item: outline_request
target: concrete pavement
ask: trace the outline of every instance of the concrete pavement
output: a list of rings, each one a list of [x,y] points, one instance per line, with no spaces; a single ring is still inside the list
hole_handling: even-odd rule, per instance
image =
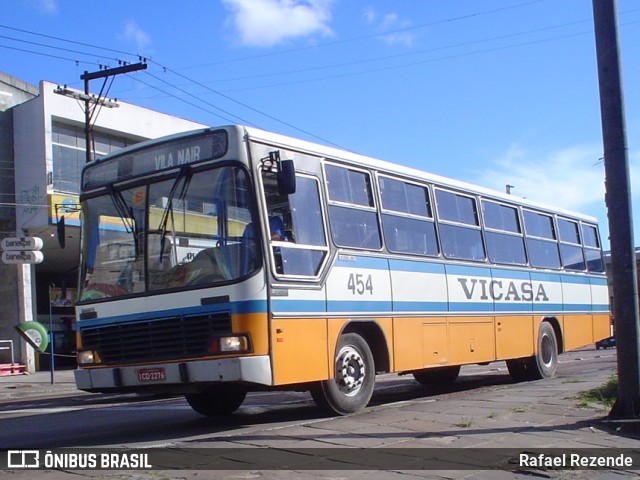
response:
[[[358,448],[370,449],[377,457],[385,454],[387,449],[443,449],[449,454],[459,455],[460,461],[466,465],[463,470],[375,470],[376,461],[370,458],[359,466],[351,464],[347,470],[311,470],[309,465],[295,463],[289,471],[265,470],[247,463],[246,470],[231,469],[222,471],[168,470],[148,472],[149,477],[136,473],[134,478],[246,478],[249,473],[256,478],[293,478],[307,480],[334,478],[363,479],[464,478],[487,479],[539,477],[550,478],[640,478],[640,470],[629,468],[604,470],[544,469],[527,466],[510,471],[482,470],[482,459],[473,470],[473,459],[464,460],[465,453],[483,449],[493,453],[513,449],[588,449],[595,452],[620,451],[610,449],[630,449],[640,455],[636,423],[606,421],[608,410],[601,405],[582,405],[578,394],[603,385],[616,370],[615,350],[606,350],[595,354],[600,360],[599,367],[578,373],[565,367],[581,355],[580,351],[562,355],[557,377],[540,381],[521,383],[503,383],[493,387],[465,390],[463,395],[431,396],[369,407],[364,411],[353,416],[320,418],[265,430],[260,426],[249,426],[239,434],[209,435],[199,439],[172,444],[167,447],[177,452],[187,448],[206,449],[269,447],[288,451],[297,449]],[[55,372],[52,386],[49,371],[15,377],[0,377],[0,404],[22,399],[60,395],[89,395],[75,390],[72,370]],[[83,475],[102,478],[109,477],[105,472],[83,471]],[[64,472],[55,472],[50,478],[77,478],[76,472],[71,476],[59,476]],[[35,478],[14,470],[15,478]],[[114,478],[131,478],[118,473],[113,472]],[[208,458],[205,452],[196,463]]]

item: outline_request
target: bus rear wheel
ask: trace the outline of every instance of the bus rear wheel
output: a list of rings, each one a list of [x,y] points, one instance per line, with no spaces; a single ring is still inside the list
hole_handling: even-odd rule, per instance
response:
[[[340,415],[345,415],[354,413],[366,407],[370,400],[375,386],[375,370],[373,356],[367,343],[360,335],[353,333],[348,333],[340,336],[336,349],[334,364],[334,378],[320,382],[311,391],[312,397],[320,407]]]
[[[207,416],[222,416],[229,415],[236,411],[244,401],[247,393],[246,389],[241,386],[232,384],[211,386],[202,392],[191,394],[186,394],[185,397],[190,406],[199,414]]]
[[[558,362],[558,341],[553,326],[547,321],[541,323],[538,334],[538,339],[536,353],[532,357],[521,359],[514,359],[506,361],[508,370],[513,379],[517,381],[524,381],[541,379],[553,377],[556,373]]]

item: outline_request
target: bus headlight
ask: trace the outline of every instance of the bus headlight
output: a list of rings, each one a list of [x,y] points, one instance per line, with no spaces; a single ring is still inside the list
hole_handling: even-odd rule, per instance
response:
[[[77,351],[77,361],[79,365],[85,365],[98,363],[100,362],[99,357],[96,352],[88,350],[82,351]]]
[[[213,339],[209,348],[210,353],[225,353],[242,352],[248,350],[248,338],[244,335],[233,335],[229,336],[219,337]]]

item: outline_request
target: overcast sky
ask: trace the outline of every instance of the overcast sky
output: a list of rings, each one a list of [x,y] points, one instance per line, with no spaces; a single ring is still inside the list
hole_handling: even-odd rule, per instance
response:
[[[589,0],[393,0],[328,0],[110,1],[88,6],[72,0],[27,0],[11,3],[11,13],[0,20],[0,69],[31,84],[44,79],[82,89],[81,73],[144,57],[150,65],[146,71],[116,77],[109,96],[210,125],[242,123],[346,149],[503,191],[507,184],[515,186],[511,193],[597,216],[606,247],[608,231],[604,198],[602,146],[592,7]],[[631,178],[640,179],[640,4],[633,0],[618,0],[618,13]],[[640,209],[638,187],[633,183],[634,209]],[[103,86],[94,80],[90,86],[95,93]]]

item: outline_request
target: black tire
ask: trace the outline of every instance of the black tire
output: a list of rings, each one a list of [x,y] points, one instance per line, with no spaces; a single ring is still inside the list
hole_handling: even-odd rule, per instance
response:
[[[531,379],[529,372],[530,359],[529,358],[525,359],[512,359],[506,361],[508,371],[512,378],[517,382],[527,381]]]
[[[455,382],[459,375],[461,366],[448,366],[446,367],[440,367],[422,370],[413,373],[414,379],[422,385],[435,385],[439,384],[444,385],[449,385]]]
[[[532,362],[532,379],[538,379],[549,378],[554,376],[556,372],[558,363],[558,343],[554,329],[549,322],[543,322],[540,326],[538,334],[537,350],[534,358],[536,362]]]
[[[510,374],[515,381],[524,381],[535,380],[553,377],[556,373],[558,362],[558,343],[554,329],[549,322],[542,322],[539,329],[537,347],[535,355],[528,358],[507,360],[507,367]]]
[[[367,343],[360,335],[353,333],[348,333],[340,336],[336,349],[334,364],[334,378],[320,382],[310,391],[314,400],[321,408],[340,415],[345,415],[357,412],[366,407],[370,400],[375,386],[375,367],[372,353]]]
[[[236,411],[244,401],[247,393],[246,389],[241,386],[232,384],[225,384],[207,388],[205,391],[192,394],[186,394],[185,397],[190,406],[199,414],[207,416],[224,416],[229,415]]]

